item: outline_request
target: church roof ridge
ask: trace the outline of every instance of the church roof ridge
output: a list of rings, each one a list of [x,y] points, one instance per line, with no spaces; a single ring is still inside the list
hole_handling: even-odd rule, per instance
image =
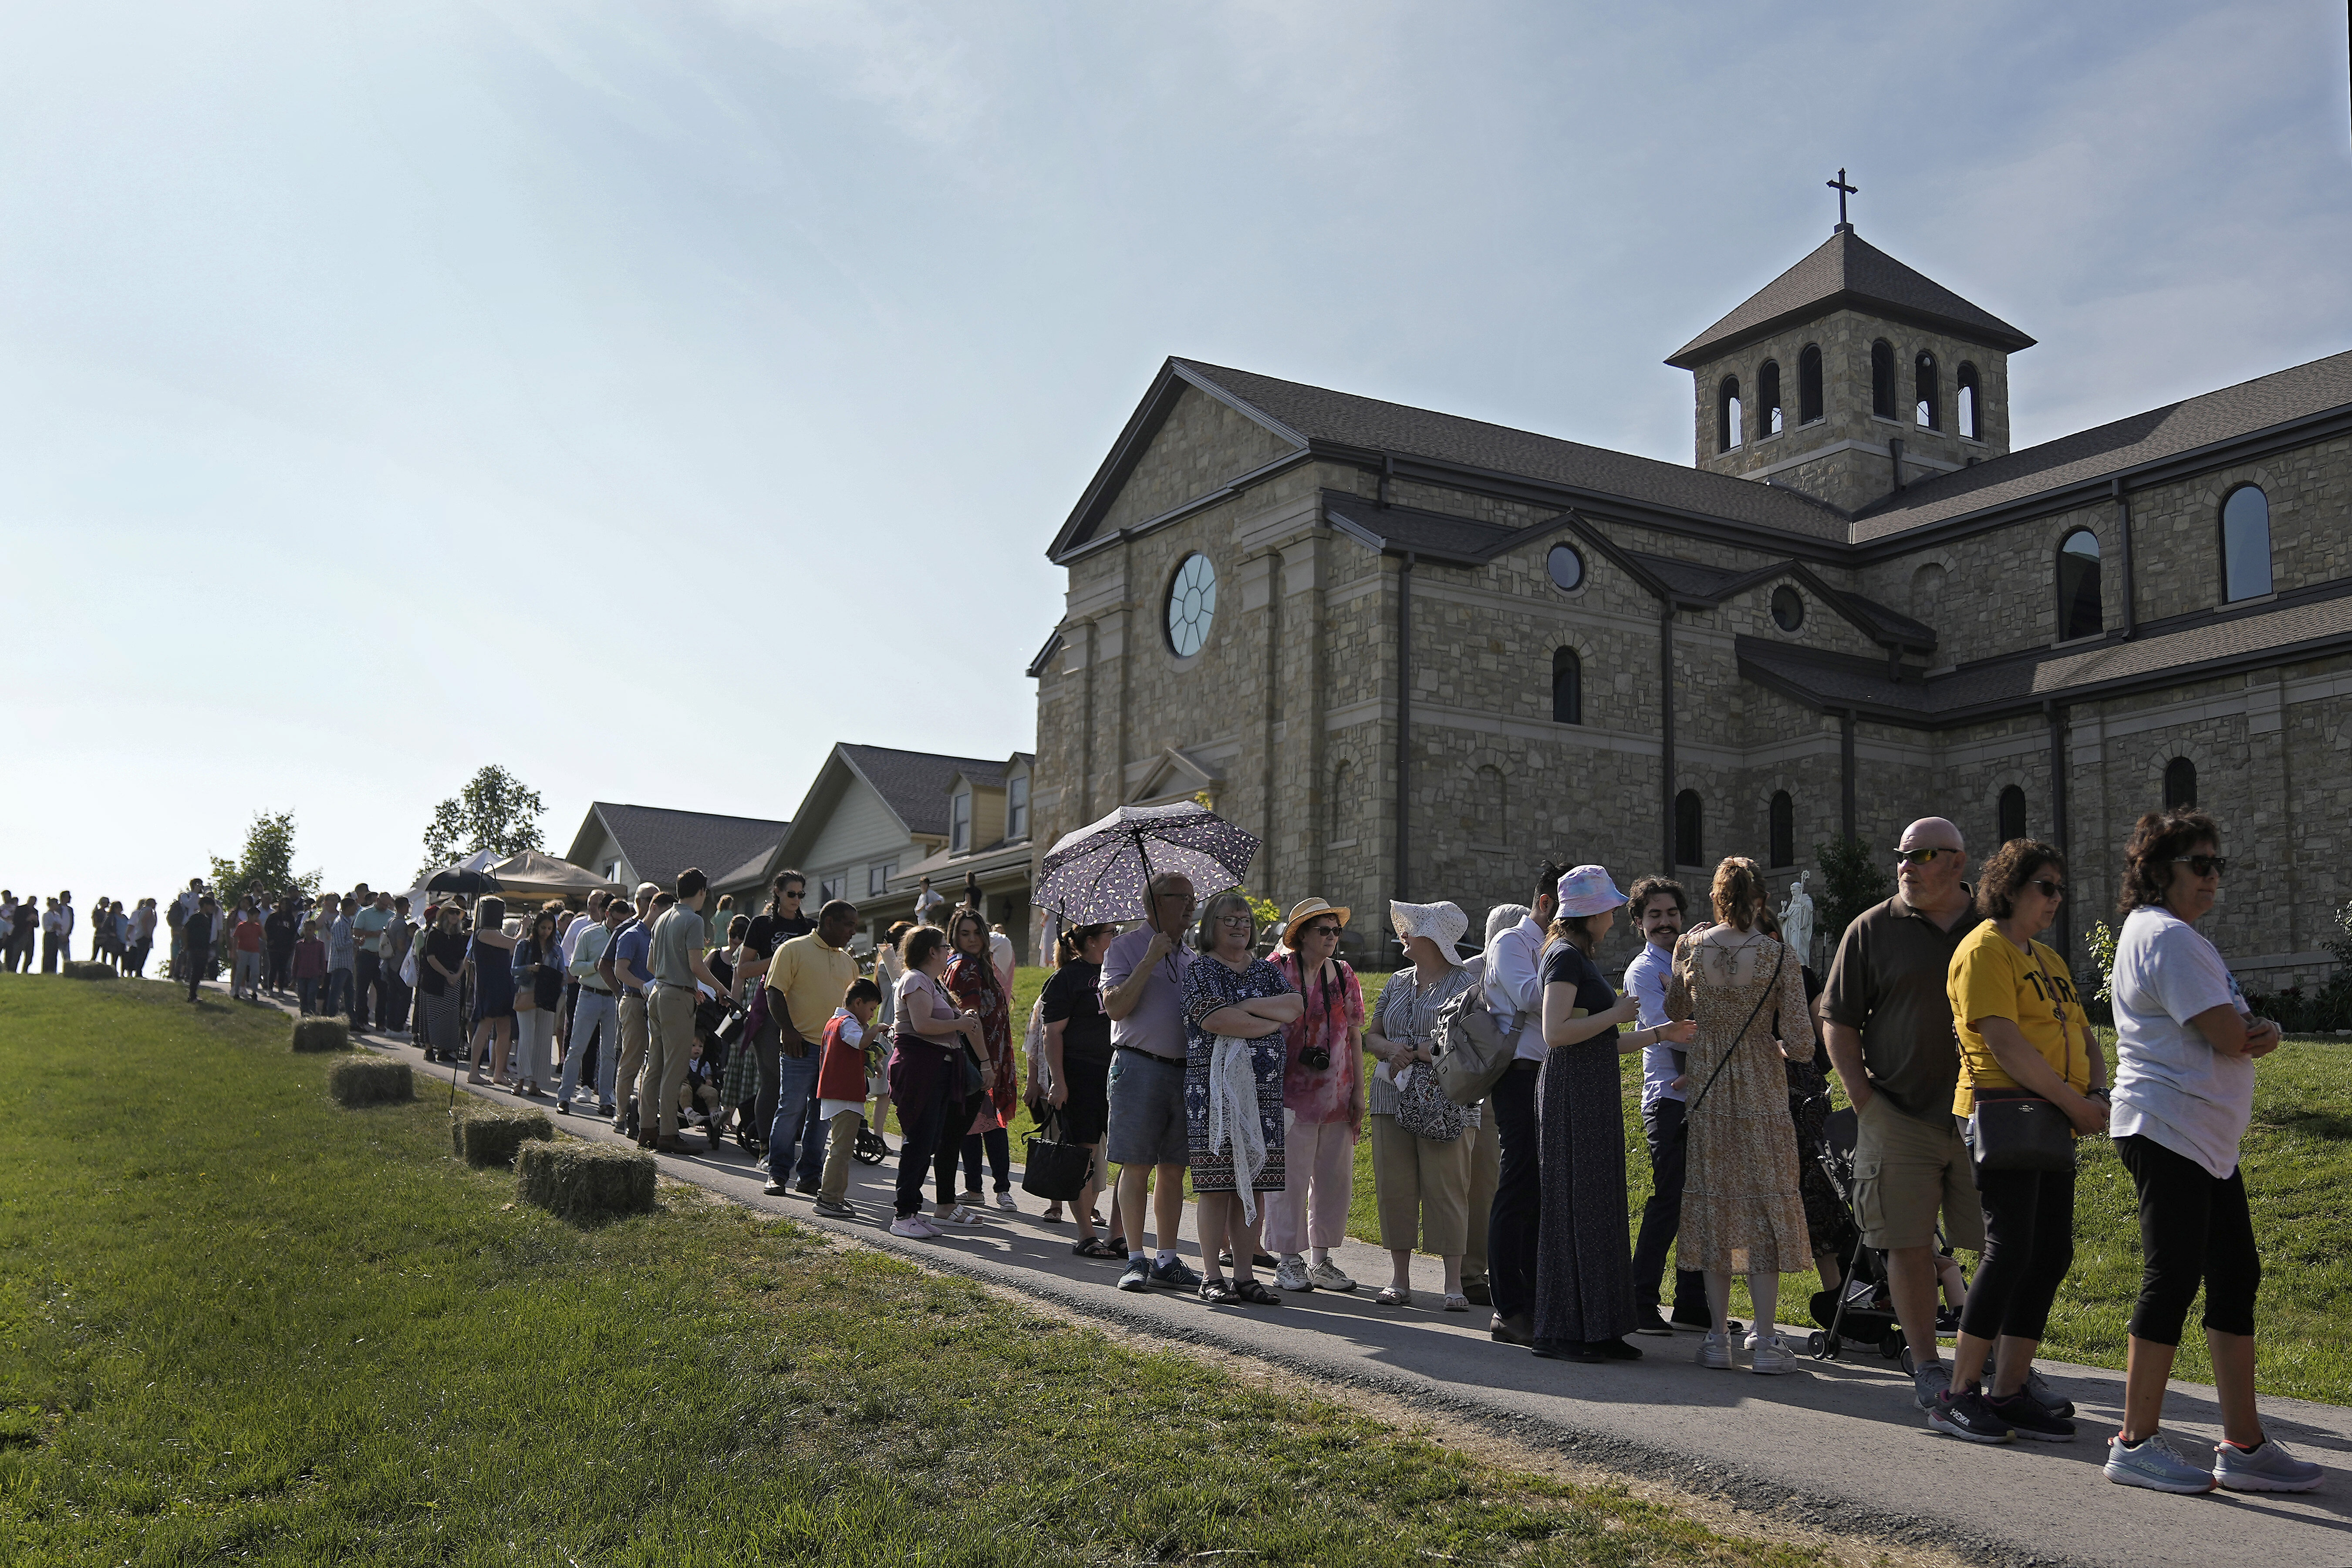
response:
[[[1937,330],[2010,353],[2033,346],[2034,339],[1864,240],[1848,226],[1843,225],[1830,238],[1665,360],[1668,365],[1686,370],[1791,325],[1844,308],[1860,309]]]

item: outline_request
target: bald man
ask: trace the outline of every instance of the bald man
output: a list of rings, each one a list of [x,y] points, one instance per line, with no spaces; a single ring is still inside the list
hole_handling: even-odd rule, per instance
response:
[[[1857,916],[1842,936],[1822,997],[1828,1053],[1858,1117],[1853,1204],[1864,1243],[1887,1254],[1890,1294],[1913,1357],[1916,1401],[1926,1410],[1949,1383],[1936,1335],[1936,1243],[1938,1209],[1949,1246],[1981,1251],[1984,1228],[1969,1153],[1951,1110],[1960,1058],[1945,984],[1953,953],[1977,922],[1963,838],[1957,826],[1938,816],[1912,822],[1897,842],[1897,894]]]

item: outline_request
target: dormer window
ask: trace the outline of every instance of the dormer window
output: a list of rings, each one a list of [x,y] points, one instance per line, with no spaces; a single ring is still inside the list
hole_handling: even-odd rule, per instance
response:
[[[951,798],[950,847],[951,853],[965,853],[971,847],[972,807],[972,797],[969,788],[958,791]]]
[[[1013,776],[1008,784],[1007,799],[1006,839],[1015,841],[1025,839],[1029,834],[1030,776],[1024,773]]]

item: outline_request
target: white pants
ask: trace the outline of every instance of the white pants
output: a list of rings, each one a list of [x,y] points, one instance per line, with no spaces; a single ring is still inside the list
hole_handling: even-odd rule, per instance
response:
[[[1286,1187],[1270,1200],[1263,1245],[1274,1254],[1304,1253],[1311,1247],[1328,1248],[1341,1244],[1352,1196],[1352,1171],[1355,1139],[1347,1122],[1312,1123],[1293,1121],[1285,1131]]]
[[[541,1006],[515,1014],[517,1035],[517,1056],[520,1065],[519,1076],[542,1087],[546,1086],[551,1077],[551,1053],[554,1017],[553,1011]]]

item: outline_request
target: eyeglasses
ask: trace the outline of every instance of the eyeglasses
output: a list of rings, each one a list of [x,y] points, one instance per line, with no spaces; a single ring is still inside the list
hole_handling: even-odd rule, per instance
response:
[[[1930,863],[1940,855],[1956,856],[1962,854],[1960,849],[1946,847],[1932,847],[1910,849],[1896,848],[1894,852],[1899,864],[1917,866]]]
[[[2194,855],[2176,858],[2170,863],[2189,866],[2194,875],[2200,878],[2220,876],[2226,872],[2228,862],[2225,857],[2214,855]]]
[[[2025,885],[2033,887],[2041,890],[2044,896],[2053,899],[2063,899],[2065,893],[2065,885],[2045,879],[2028,879]]]
[[[1309,936],[1336,938],[1339,933],[1341,928],[1336,925],[1322,924],[1310,926],[1306,930],[1305,934]]]
[[[1217,917],[1216,924],[1227,929],[1250,929],[1254,927],[1255,917],[1246,913]]]

